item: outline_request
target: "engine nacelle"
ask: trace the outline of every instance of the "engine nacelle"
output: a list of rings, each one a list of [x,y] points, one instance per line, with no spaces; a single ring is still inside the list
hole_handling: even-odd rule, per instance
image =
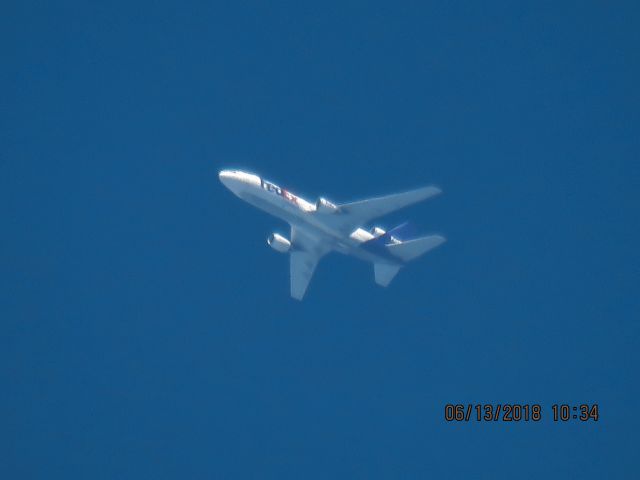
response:
[[[272,233],[267,240],[268,245],[272,247],[275,250],[281,253],[286,253],[290,250],[291,246],[291,242],[284,237],[276,233]]]
[[[379,227],[375,227],[371,229],[370,233],[376,238],[381,236],[385,234],[386,232],[385,230]]]
[[[320,197],[316,203],[316,211],[323,213],[334,213],[338,212],[339,208],[333,203],[324,198]]]

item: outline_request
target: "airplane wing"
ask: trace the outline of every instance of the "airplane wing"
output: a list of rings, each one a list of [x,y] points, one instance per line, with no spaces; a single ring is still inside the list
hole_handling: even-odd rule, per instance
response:
[[[291,227],[291,236],[293,249],[290,254],[290,271],[291,295],[294,299],[301,300],[304,296],[317,265],[320,260],[328,251],[327,247],[323,245],[311,236],[293,226]]]
[[[349,203],[339,205],[339,209],[340,213],[349,217],[348,223],[354,226],[364,224],[371,220],[427,199],[441,193],[440,188],[433,186],[428,186],[402,193],[395,194]]]
[[[290,254],[290,269],[291,291],[291,296],[298,300],[302,300],[306,291],[308,285],[312,277],[317,264],[319,260],[317,256],[309,252],[303,251],[295,251]]]

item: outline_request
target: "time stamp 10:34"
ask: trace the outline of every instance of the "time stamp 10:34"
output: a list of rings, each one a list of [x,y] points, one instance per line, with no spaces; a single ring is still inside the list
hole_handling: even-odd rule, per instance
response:
[[[571,421],[586,422],[599,420],[599,404],[580,404],[576,405],[564,404],[552,404],[549,412],[539,404],[446,404],[444,410],[444,419],[448,422],[467,422],[471,421],[484,422],[536,422],[540,421],[549,414],[554,422],[567,422]]]

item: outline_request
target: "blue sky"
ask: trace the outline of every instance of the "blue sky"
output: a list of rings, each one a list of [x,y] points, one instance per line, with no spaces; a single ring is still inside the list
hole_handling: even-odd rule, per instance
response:
[[[632,478],[638,476],[638,274],[639,12],[634,2],[492,2],[277,4],[161,1],[95,5],[84,2],[12,2],[1,19],[0,180],[0,346],[2,478]],[[320,195],[342,202],[433,183],[445,190],[441,197],[378,221],[386,228],[411,218],[421,232],[445,233],[449,242],[400,273],[388,290],[375,286],[370,265],[335,255],[322,261],[303,303],[288,298],[288,259],[267,248],[266,236],[287,226],[240,202],[217,181],[217,171],[228,166],[252,170],[311,200]],[[540,423],[445,423],[446,403],[541,403],[544,417]],[[552,403],[599,403],[599,423],[553,423],[550,413]]]

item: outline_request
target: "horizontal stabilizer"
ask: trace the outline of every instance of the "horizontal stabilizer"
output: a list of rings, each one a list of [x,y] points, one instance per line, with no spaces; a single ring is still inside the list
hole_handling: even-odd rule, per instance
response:
[[[390,253],[406,262],[414,259],[445,242],[445,238],[439,235],[433,235],[410,240],[396,244],[391,244],[386,247]]]
[[[374,268],[375,282],[379,285],[385,287],[389,285],[400,269],[402,267],[399,265],[383,263],[375,263]]]
[[[405,222],[387,231],[384,235],[386,235],[388,240],[392,236],[399,240],[407,239],[415,237],[415,230],[413,226],[409,222]]]

